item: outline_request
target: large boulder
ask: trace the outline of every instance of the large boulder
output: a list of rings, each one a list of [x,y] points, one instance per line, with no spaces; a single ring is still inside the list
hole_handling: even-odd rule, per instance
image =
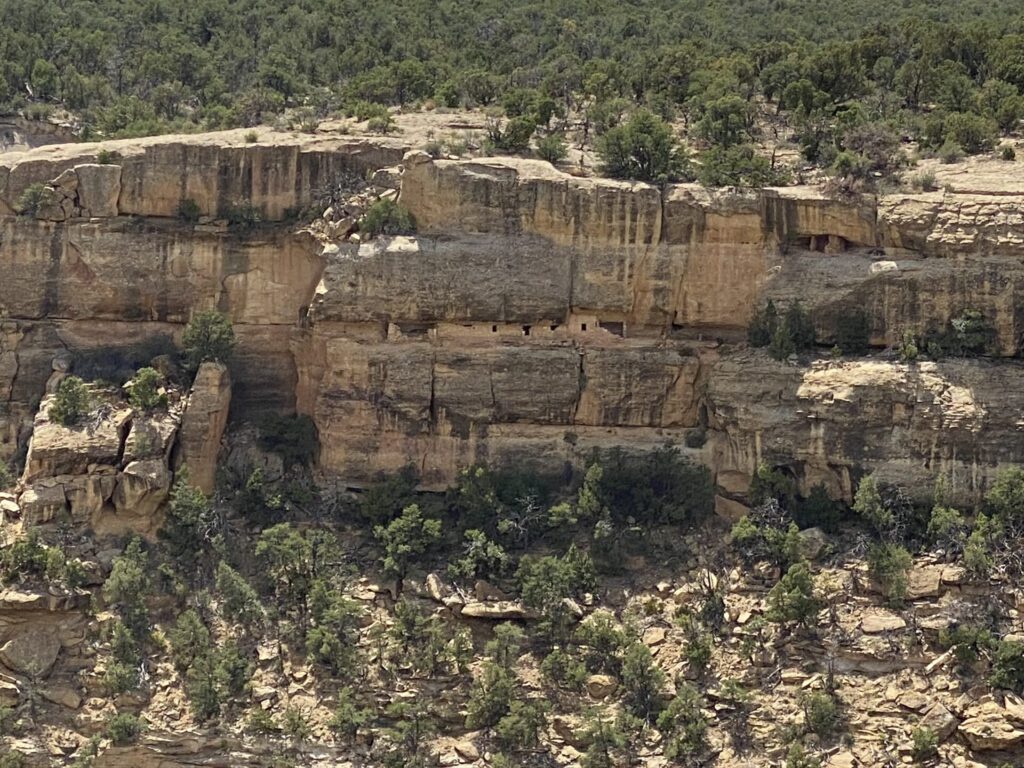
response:
[[[67,509],[67,502],[63,485],[56,484],[52,485],[41,485],[28,487],[21,495],[18,502],[24,522],[30,525],[47,523],[63,514]]]
[[[131,422],[132,411],[126,407],[105,409],[97,415],[91,415],[81,426],[67,427],[50,420],[49,413],[54,401],[48,397],[41,406],[35,420],[24,472],[23,479],[27,484],[38,478],[88,474],[92,465],[116,466],[121,452],[121,447]]]
[[[231,398],[231,382],[228,369],[221,363],[206,362],[199,367],[183,415],[179,441],[181,462],[188,470],[191,484],[206,494],[210,494],[214,488],[217,463],[221,440],[227,421]]]
[[[0,649],[0,662],[13,671],[34,677],[45,677],[55,663],[61,648],[61,642],[55,631],[32,629],[27,630],[7,641]]]
[[[1024,733],[1019,724],[1012,721],[1006,710],[992,702],[988,702],[966,712],[967,718],[960,724],[959,731],[966,739],[971,748],[977,751],[1006,751],[1024,743]]]
[[[131,462],[118,477],[112,500],[118,514],[149,518],[153,517],[168,497],[173,476],[163,458]]]

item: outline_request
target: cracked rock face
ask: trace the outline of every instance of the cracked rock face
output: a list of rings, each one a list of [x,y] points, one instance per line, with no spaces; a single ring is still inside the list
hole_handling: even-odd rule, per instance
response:
[[[1014,356],[1024,336],[1021,195],[992,184],[869,200],[831,200],[809,186],[741,192],[571,177],[540,161],[499,158],[437,161],[411,152],[400,169],[401,141],[279,136],[250,146],[215,134],[110,143],[112,165],[100,165],[88,144],[10,155],[0,162],[0,250],[0,364],[0,457],[25,444],[55,355],[117,354],[155,342],[171,346],[194,311],[218,306],[230,315],[239,344],[231,366],[232,406],[242,418],[297,410],[312,417],[319,433],[321,468],[357,485],[413,462],[429,487],[442,487],[470,462],[527,462],[558,467],[583,460],[593,448],[680,445],[715,473],[721,509],[736,507],[761,459],[786,468],[805,489],[820,482],[844,497],[865,470],[920,485],[941,469],[958,492],[975,499],[1002,465],[1024,460],[1015,410],[1022,372],[1015,362],[950,361],[908,367],[886,358],[839,364],[781,364],[741,348],[750,314],[763,300],[802,301],[823,344],[831,344],[844,317],[863,310],[875,346],[895,345],[905,334],[940,330],[965,309],[978,309],[993,326],[996,356]],[[320,225],[297,232],[280,220],[343,171],[367,172],[417,218],[418,233],[410,237],[355,238],[344,203],[332,204]],[[270,224],[246,235],[213,223],[220,202],[250,201]],[[14,216],[14,201],[32,183],[46,184],[54,216]],[[66,504],[91,507],[110,500],[106,487],[64,487]],[[205,223],[195,226],[177,219],[178,204],[193,199]],[[155,459],[128,436],[122,465]],[[53,491],[31,502],[46,516],[61,503]],[[196,423],[217,426],[207,409]],[[166,432],[149,435],[167,451]]]

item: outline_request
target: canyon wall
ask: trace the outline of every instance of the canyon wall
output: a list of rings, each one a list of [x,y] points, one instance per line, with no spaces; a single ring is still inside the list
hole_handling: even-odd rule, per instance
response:
[[[0,156],[0,455],[11,455],[27,442],[34,413],[55,359],[92,360],[105,354],[135,357],[173,344],[192,311],[213,307],[229,313],[240,342],[231,373],[235,420],[269,411],[307,413],[320,433],[320,468],[354,486],[413,462],[427,487],[443,487],[461,466],[478,461],[540,465],[552,471],[578,463],[596,447],[644,448],[671,442],[711,468],[723,496],[741,497],[759,460],[787,468],[806,488],[820,481],[847,498],[858,476],[870,470],[925,490],[940,471],[963,498],[976,498],[1000,466],[1024,460],[1020,400],[1024,373],[1015,359],[1024,329],[1022,196],[981,188],[834,201],[809,186],[744,192],[576,178],[539,161],[510,159],[434,160],[395,141],[263,135],[256,144],[229,133],[47,148]],[[341,173],[364,173],[402,162],[401,201],[417,219],[417,235],[331,242],[298,226],[293,218]],[[744,344],[750,313],[767,298],[802,301],[824,346],[819,360],[777,362]],[[980,311],[994,328],[996,358],[903,364],[884,351],[908,332],[940,330],[967,308]],[[843,320],[864,311],[876,351],[865,359],[828,360],[826,351]],[[216,218],[239,201],[258,208],[265,224],[241,234]],[[26,188],[48,184],[36,216],[17,215]],[[190,224],[176,216],[182,199],[195,202],[200,221]]]

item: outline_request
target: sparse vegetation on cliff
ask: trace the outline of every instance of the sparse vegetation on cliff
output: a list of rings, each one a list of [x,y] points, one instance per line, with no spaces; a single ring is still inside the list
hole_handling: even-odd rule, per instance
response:
[[[75,426],[88,414],[92,406],[92,398],[84,382],[78,377],[70,375],[62,379],[59,384],[49,413],[51,418],[57,423],[67,427]]]
[[[359,231],[371,237],[382,235],[410,235],[415,233],[416,229],[415,219],[409,211],[394,200],[386,199],[381,199],[371,205],[360,220],[358,225]]]
[[[202,362],[211,361],[225,363],[229,361],[235,345],[234,333],[227,317],[220,312],[212,311],[202,311],[195,314],[186,327],[182,337],[183,354],[187,368],[194,372]]]

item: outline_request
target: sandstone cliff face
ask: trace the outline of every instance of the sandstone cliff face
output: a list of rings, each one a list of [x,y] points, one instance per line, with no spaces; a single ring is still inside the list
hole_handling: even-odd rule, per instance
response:
[[[418,235],[328,245],[281,222],[244,236],[210,224],[188,225],[174,218],[181,199],[193,199],[204,216],[233,201],[252,201],[271,222],[308,203],[336,173],[393,165],[403,149],[398,142],[276,137],[251,145],[230,134],[112,143],[113,166],[96,165],[98,146],[60,147],[7,156],[0,163],[0,213],[13,211],[21,191],[40,181],[50,190],[36,218],[1,217],[0,266],[9,278],[0,285],[0,451],[10,455],[23,440],[54,356],[173,341],[194,309],[216,307],[229,312],[240,344],[232,370],[236,413],[296,409],[313,417],[320,434],[322,468],[355,485],[412,461],[434,488],[449,481],[460,466],[476,461],[579,462],[593,447],[654,445],[708,432],[708,443],[692,452],[716,471],[723,493],[739,495],[761,458],[789,467],[805,486],[821,481],[846,495],[858,474],[871,469],[924,480],[942,468],[970,495],[981,489],[999,464],[1024,459],[1018,426],[1000,405],[1000,393],[1019,389],[1016,363],[954,363],[908,368],[885,358],[841,365],[789,366],[737,349],[752,311],[764,298],[801,299],[826,344],[846,315],[864,310],[876,345],[892,345],[907,331],[940,330],[963,309],[979,309],[994,326],[999,354],[1016,355],[1023,332],[1020,255],[1024,234],[1018,199],[978,189],[836,201],[803,187],[743,193],[576,178],[530,159],[434,160],[419,152],[405,157],[400,200],[417,217]]]

